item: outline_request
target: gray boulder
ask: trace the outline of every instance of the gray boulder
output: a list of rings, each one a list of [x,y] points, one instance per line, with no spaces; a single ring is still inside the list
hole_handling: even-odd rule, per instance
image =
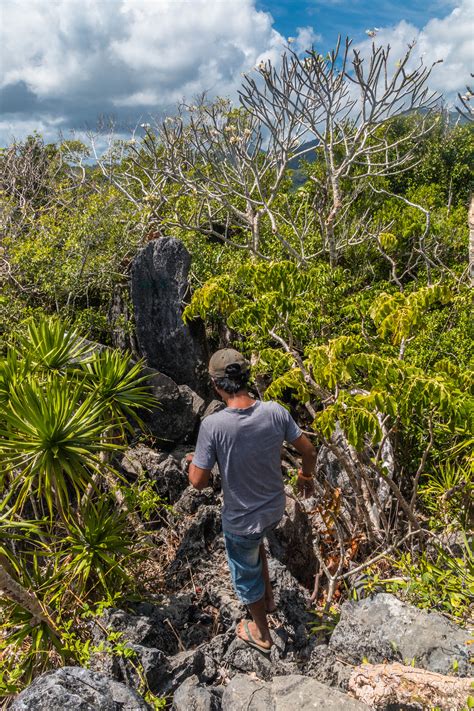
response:
[[[188,387],[178,386],[176,382],[166,375],[148,367],[144,372],[148,375],[146,384],[150,386],[152,395],[157,399],[158,403],[157,407],[141,414],[147,427],[162,445],[171,447],[176,443],[182,443],[193,440],[203,408],[204,402],[199,396]]]
[[[287,497],[285,512],[282,519],[277,527],[268,537],[271,554],[287,567],[291,574],[302,584],[308,586],[313,586],[317,565],[317,561],[314,551],[312,529],[306,512],[294,498]]]
[[[246,675],[238,675],[233,678],[225,689],[222,700],[222,708],[226,711],[285,711],[293,709],[300,711],[313,711],[317,709],[324,711],[367,711],[370,707],[335,689],[328,687],[313,679],[296,674],[276,677],[269,683]]]
[[[184,521],[179,531],[181,540],[174,559],[168,568],[166,575],[166,581],[169,589],[180,589],[191,582],[191,565],[197,574],[197,565],[208,559],[215,542],[222,529],[220,506],[209,505],[201,507],[194,517]],[[213,576],[215,581],[215,570]]]
[[[214,493],[211,487],[207,487],[204,489],[199,491],[191,486],[189,486],[183,493],[173,508],[175,512],[183,514],[194,514],[202,507],[215,503],[215,498]]]
[[[337,653],[330,649],[326,643],[320,643],[316,637],[311,638],[307,647],[299,657],[303,666],[298,670],[305,675],[315,679],[327,685],[337,687],[342,690],[346,691],[353,668],[351,665],[341,659]]]
[[[125,450],[120,463],[121,470],[131,477],[137,477],[145,475],[149,479],[154,482],[154,487],[158,494],[171,504],[175,503],[186,489],[188,485],[188,476],[182,471],[180,451],[176,454],[152,449],[143,445],[139,445]]]
[[[360,664],[365,657],[371,663],[379,663],[385,661],[400,661],[407,664],[413,663],[418,667],[443,674],[452,674],[455,670],[458,676],[469,676],[469,633],[438,613],[424,611],[401,601],[394,596],[386,593],[379,593],[373,597],[357,602],[346,602],[342,607],[340,620],[333,633],[329,645],[330,649],[352,664]]]
[[[64,667],[53,672],[45,674],[35,679],[32,684],[17,696],[11,707],[12,711],[147,711],[151,708],[135,691],[107,677],[103,674],[79,667]]]
[[[181,650],[195,647],[210,639],[212,633],[213,617],[195,604],[192,594],[165,597],[160,605],[145,602],[135,603],[129,603],[130,611],[113,608],[106,610],[100,619],[101,627],[114,632],[120,632],[122,641],[131,645],[139,645],[143,647],[159,650],[168,655],[175,655]],[[97,642],[103,641],[99,634],[96,638]]]
[[[211,687],[207,687],[201,684],[197,676],[193,675],[180,685],[174,694],[172,707],[173,711],[221,711],[221,698],[223,689],[219,691]]]
[[[224,409],[225,409],[225,404],[222,400],[213,399],[209,404],[205,410],[203,414],[202,419],[203,419]]]
[[[209,385],[206,366],[208,359],[204,326],[200,321],[194,321],[188,326],[182,322],[182,313],[185,303],[189,298],[188,274],[190,269],[191,257],[182,243],[174,238],[162,238],[151,242],[134,258],[131,273],[131,290],[136,326],[136,334],[140,352],[146,359],[149,366],[158,370],[171,378],[179,385],[185,384],[201,394],[207,394]]]

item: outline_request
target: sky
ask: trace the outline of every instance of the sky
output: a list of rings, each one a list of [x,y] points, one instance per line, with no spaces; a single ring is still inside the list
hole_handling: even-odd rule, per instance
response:
[[[363,53],[368,51],[372,42],[392,45],[394,56],[403,56],[409,43],[416,39],[415,54],[427,64],[443,58],[431,77],[431,88],[441,92],[449,103],[454,101],[457,93],[464,90],[474,66],[474,0],[397,0],[277,0],[0,0],[0,146],[8,145],[13,138],[20,140],[34,131],[41,133],[47,141],[81,136],[113,118],[119,133],[127,133],[151,117],[171,113],[177,102],[194,97],[205,90],[209,96],[236,97],[243,73],[251,71],[264,58],[277,64],[290,36],[293,47],[300,52],[313,45],[324,54],[333,47],[339,34],[350,36]],[[375,29],[376,33],[372,40],[365,31]]]

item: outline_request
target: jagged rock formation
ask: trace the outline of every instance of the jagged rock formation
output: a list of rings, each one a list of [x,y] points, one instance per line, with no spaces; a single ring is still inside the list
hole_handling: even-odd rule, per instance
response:
[[[312,711],[316,709],[331,711],[368,711],[370,707],[337,690],[329,688],[316,680],[295,674],[290,676],[276,677],[270,682],[263,682],[257,679],[242,675],[234,677],[224,691],[222,702],[222,708],[226,711],[267,711],[271,709],[278,711],[293,709],[300,711]]]
[[[148,711],[149,707],[139,695],[132,689],[102,674],[79,667],[66,667],[41,676],[34,680],[30,686],[18,695],[11,707],[11,711],[144,711]]]
[[[334,652],[353,664],[360,664],[364,658],[373,663],[388,661],[398,661],[443,674],[452,674],[455,669],[459,676],[467,676],[469,672],[469,633],[435,612],[428,612],[402,602],[391,594],[380,593],[371,598],[357,602],[346,602],[342,607],[340,620],[333,633],[329,646]]]
[[[175,711],[191,708],[213,711],[246,708],[259,710],[264,702],[272,704],[264,708],[300,708],[332,708],[327,705],[334,698],[334,708],[369,708],[347,695],[354,666],[366,656],[370,661],[399,659],[406,655],[415,656],[417,665],[463,675],[468,674],[468,634],[438,614],[426,613],[401,602],[391,595],[381,594],[358,603],[346,603],[342,609],[342,616],[328,644],[323,636],[309,634],[314,618],[309,609],[310,590],[299,583],[284,563],[271,556],[268,564],[278,609],[270,616],[274,645],[269,658],[235,637],[236,623],[247,613],[235,597],[228,572],[220,522],[220,491],[210,487],[200,492],[187,488],[174,492],[175,529],[180,543],[168,568],[165,583],[167,595],[154,603],[131,604],[126,610],[108,610],[101,620],[101,627],[120,632],[137,655],[133,665],[123,658],[120,663],[104,654],[94,662],[95,667],[121,681],[136,683],[134,664],[140,663],[149,687],[157,695],[174,695]],[[152,453],[138,450],[142,466],[147,462],[152,476],[174,479],[171,474],[183,453],[183,449],[150,460]],[[295,541],[298,531],[305,540],[305,512],[290,498],[282,528],[288,541]],[[281,553],[282,539],[276,542],[276,551]],[[100,642],[100,632],[94,641]]]
[[[148,365],[173,379],[179,385],[187,385],[201,395],[207,395],[209,387],[207,369],[208,355],[204,327],[200,322],[196,321],[188,326],[184,324],[181,317],[184,306],[189,297],[188,275],[191,261],[191,257],[182,243],[174,238],[161,238],[151,242],[138,254],[133,263],[131,273],[131,290],[136,326],[136,333],[140,354],[146,358]]]
[[[146,383],[150,386],[152,395],[157,399],[157,406],[150,411],[142,414],[146,427],[162,446],[172,446],[176,444],[193,441],[199,423],[199,419],[205,408],[205,401],[187,385],[179,385],[171,378],[164,374],[149,368],[144,371],[148,376]]]

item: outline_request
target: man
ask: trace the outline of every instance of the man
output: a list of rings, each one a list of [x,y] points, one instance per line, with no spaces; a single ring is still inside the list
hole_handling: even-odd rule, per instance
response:
[[[209,371],[215,390],[225,403],[226,408],[208,417],[201,424],[195,452],[189,467],[189,481],[195,488],[202,489],[208,485],[211,470],[217,461],[221,475],[224,502],[222,514],[222,522],[227,556],[234,587],[239,598],[249,608],[253,621],[242,620],[237,627],[237,635],[250,645],[268,654],[272,645],[267,616],[275,607],[263,540],[266,533],[277,525],[285,511],[285,498],[280,451],[283,441],[289,441],[302,456],[302,468],[298,475],[298,489],[306,494],[314,493],[313,474],[316,458],[315,449],[307,437],[303,434],[286,409],[277,403],[256,401],[248,394],[249,364],[240,353],[232,349],[221,349],[213,355],[209,364]]]

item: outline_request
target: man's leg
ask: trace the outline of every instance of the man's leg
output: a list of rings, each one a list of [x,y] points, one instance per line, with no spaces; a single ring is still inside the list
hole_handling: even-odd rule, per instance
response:
[[[262,573],[264,578],[265,588],[265,600],[266,612],[273,612],[276,608],[274,597],[269,575],[268,564],[264,543],[261,543],[259,548],[262,565]]]
[[[248,628],[253,638],[257,641],[262,643],[262,647],[269,648],[272,644],[272,639],[270,635],[267,618],[265,596],[262,599],[254,603],[248,605],[253,621],[254,622],[248,622]],[[239,636],[245,636],[245,631],[243,627],[243,622],[241,622],[239,628]]]
[[[266,608],[264,564],[265,559],[261,553],[261,536],[256,539],[250,537],[246,537],[225,533],[225,544],[231,574],[235,588],[241,600],[247,605],[253,620],[248,622],[248,630],[254,641],[258,643],[263,649],[269,649],[272,643],[267,621]],[[245,621],[241,621],[237,629],[238,636],[244,639],[249,639],[244,626]],[[255,602],[248,601],[257,598]],[[266,574],[268,578],[268,566]]]

